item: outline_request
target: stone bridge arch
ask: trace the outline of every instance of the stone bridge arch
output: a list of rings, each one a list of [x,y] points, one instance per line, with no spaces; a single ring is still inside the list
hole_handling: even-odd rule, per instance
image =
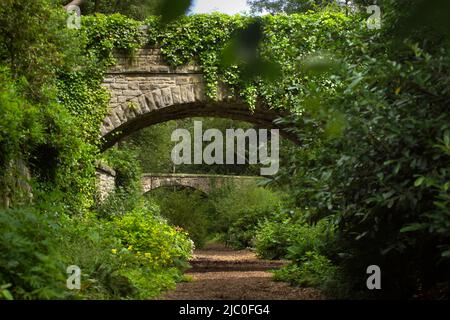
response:
[[[218,88],[218,96],[216,102],[206,98],[205,91],[205,85],[200,67],[192,63],[181,67],[172,68],[164,61],[160,49],[149,47],[138,50],[133,58],[123,54],[117,54],[117,64],[109,70],[102,85],[107,88],[111,95],[110,110],[101,127],[102,149],[105,150],[113,145],[126,136],[145,127],[166,121],[192,117],[221,117],[250,122],[262,128],[279,128],[281,134],[296,142],[296,137],[275,124],[274,120],[285,114],[259,106],[253,112],[247,105],[231,96],[224,87]]]
[[[144,194],[158,188],[163,187],[178,186],[187,187],[202,191],[203,193],[208,194],[213,190],[230,184],[236,186],[244,186],[261,180],[264,178],[257,176],[243,176],[221,175],[195,174],[172,174],[148,173],[142,176],[141,181],[142,189]]]

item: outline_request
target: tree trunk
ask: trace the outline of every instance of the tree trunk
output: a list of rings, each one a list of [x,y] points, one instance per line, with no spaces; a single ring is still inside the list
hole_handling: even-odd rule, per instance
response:
[[[95,0],[94,13],[95,13],[99,12],[100,8],[100,0]]]

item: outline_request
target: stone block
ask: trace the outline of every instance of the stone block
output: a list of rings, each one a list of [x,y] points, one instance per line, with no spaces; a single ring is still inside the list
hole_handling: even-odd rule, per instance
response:
[[[137,96],[143,93],[139,90],[124,90],[123,92],[122,90],[122,95],[127,96],[134,97],[132,96]]]
[[[163,102],[164,106],[168,106],[173,105],[173,101],[171,88],[170,87],[166,87],[166,88],[161,89]]]
[[[182,103],[181,90],[180,86],[174,86],[176,87],[171,87],[172,94],[173,104],[180,104]]]
[[[152,91],[153,97],[153,99],[155,103],[156,108],[163,108],[164,106],[163,98],[162,97],[162,93],[160,89],[159,89]]]

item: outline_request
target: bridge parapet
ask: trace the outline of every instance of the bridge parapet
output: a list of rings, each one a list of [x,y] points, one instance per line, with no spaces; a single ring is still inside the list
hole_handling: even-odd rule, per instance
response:
[[[160,48],[149,46],[137,50],[131,58],[128,54],[119,52],[115,55],[117,62],[116,66],[111,67],[108,73],[110,75],[120,73],[142,73],[165,74],[202,74],[201,68],[193,61],[185,65],[172,68],[164,59]]]
[[[159,174],[156,173],[152,174],[144,174],[141,180],[143,192],[146,193],[159,187],[176,186],[188,187],[199,190],[207,194],[216,188],[225,187],[228,183],[237,186],[243,186],[248,185],[263,179],[263,177],[255,176],[241,176],[221,175],[199,174]]]

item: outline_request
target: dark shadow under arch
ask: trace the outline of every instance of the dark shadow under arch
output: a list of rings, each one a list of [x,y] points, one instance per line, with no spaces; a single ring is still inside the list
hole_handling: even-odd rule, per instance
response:
[[[206,192],[200,189],[196,188],[192,186],[181,184],[175,184],[171,185],[162,185],[147,191],[143,193],[144,196],[152,193],[152,191],[154,191],[165,188],[165,189],[169,188],[173,188],[174,187],[178,189],[176,190],[191,190],[194,192],[198,192],[203,196],[201,197],[208,198],[209,196],[210,195]]]
[[[195,117],[208,117],[225,118],[252,123],[259,127],[266,129],[279,129],[281,135],[295,143],[299,143],[298,137],[293,133],[288,131],[281,125],[274,123],[275,120],[289,114],[286,112],[281,112],[259,107],[254,110],[242,103],[234,102],[192,102],[194,103],[177,104],[154,110],[150,112],[144,113],[131,118],[119,126],[103,136],[100,150],[104,151],[111,147],[124,138],[132,133],[149,126],[169,121]]]

